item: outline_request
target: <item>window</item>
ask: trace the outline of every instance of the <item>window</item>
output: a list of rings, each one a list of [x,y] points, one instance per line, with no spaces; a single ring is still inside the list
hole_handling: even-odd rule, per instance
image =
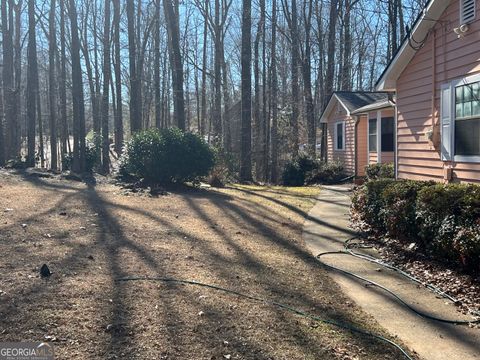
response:
[[[390,152],[394,151],[394,118],[392,117],[386,117],[381,119],[381,151],[384,152]]]
[[[370,118],[369,121],[368,136],[369,152],[376,152],[377,150],[377,119],[375,118]]]
[[[467,24],[471,22],[475,19],[475,4],[476,0],[460,0],[460,25],[465,24]]]
[[[335,146],[334,145],[335,150],[344,150],[345,140],[345,126],[344,122],[338,122],[336,123],[335,124],[335,132],[334,136],[335,136],[334,140]]]
[[[468,84],[463,84],[455,87],[455,114],[454,147],[455,155],[465,156],[480,155],[480,81],[479,81]]]

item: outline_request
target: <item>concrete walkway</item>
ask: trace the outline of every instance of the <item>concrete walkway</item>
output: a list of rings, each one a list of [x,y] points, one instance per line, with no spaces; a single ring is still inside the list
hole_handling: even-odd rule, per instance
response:
[[[408,310],[390,295],[374,287],[366,287],[363,282],[331,270],[331,275],[347,295],[368,313],[372,315],[388,332],[399,337],[408,347],[416,352],[421,358],[431,360],[455,360],[480,359],[480,329],[473,329],[463,325],[451,325],[425,319]],[[306,221],[304,228],[304,238],[310,251],[315,255],[323,252],[343,249],[343,242],[355,234],[348,228],[349,218],[350,195],[349,186],[327,186],[322,189],[317,203],[310,212],[310,219]],[[394,291],[415,308],[432,315],[452,319],[470,319],[456,311],[453,305],[445,299],[438,297],[429,291],[420,287],[394,272],[383,268],[381,270],[374,264],[346,255],[330,255],[321,258],[324,262],[367,278],[379,283]]]

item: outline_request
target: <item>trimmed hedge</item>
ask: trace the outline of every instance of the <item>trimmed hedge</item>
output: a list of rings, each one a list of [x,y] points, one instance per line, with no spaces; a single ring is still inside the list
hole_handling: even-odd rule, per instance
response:
[[[394,166],[393,163],[375,163],[369,165],[365,167],[365,171],[366,179],[369,180],[374,180],[384,178],[388,178],[393,179],[395,176]]]
[[[306,175],[306,184],[334,184],[339,182],[347,177],[345,171],[344,166],[341,162],[335,161],[328,162],[320,162],[316,168],[315,168]]]
[[[426,182],[405,180],[397,181],[390,179],[380,179],[368,182],[354,192],[352,203],[352,213],[354,221],[364,230],[375,233],[385,233],[390,236],[406,243],[415,242],[420,249],[439,259],[457,262],[469,271],[480,272],[480,186],[468,184],[440,184],[432,182]]]

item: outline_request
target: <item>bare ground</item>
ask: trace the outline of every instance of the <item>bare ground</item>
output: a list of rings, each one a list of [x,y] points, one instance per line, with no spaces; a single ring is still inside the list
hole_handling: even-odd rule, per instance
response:
[[[222,286],[284,303],[324,318],[350,324],[385,335],[372,320],[347,299],[306,249],[301,238],[302,224],[319,190],[315,188],[272,188],[248,186],[236,186],[220,190],[182,189],[158,197],[126,196],[120,188],[111,184],[90,185],[57,179],[44,179],[0,171],[0,341],[39,340],[53,342],[57,359],[392,359],[401,359],[399,353],[383,343],[347,331],[311,321],[268,305],[203,288],[158,282],[116,282],[118,278],[128,276],[160,276],[194,280]],[[40,280],[38,270],[45,262],[54,273],[48,281]]]

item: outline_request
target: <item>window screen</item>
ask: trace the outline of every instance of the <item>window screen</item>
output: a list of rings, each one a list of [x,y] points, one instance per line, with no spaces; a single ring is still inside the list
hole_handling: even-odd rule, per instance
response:
[[[480,155],[480,119],[469,119],[467,120],[456,121],[455,128],[455,155]]]
[[[455,155],[480,155],[480,82],[474,82],[474,83],[462,85],[455,88]]]
[[[344,140],[343,127],[343,123],[337,123],[336,126],[336,141],[337,147],[336,145],[337,150],[343,150],[344,148]]]
[[[390,152],[394,151],[394,118],[392,117],[386,117],[381,119],[381,142],[382,152]]]
[[[369,119],[369,127],[368,131],[369,143],[369,152],[373,152],[377,151],[377,122],[376,118],[372,119]]]
[[[476,82],[470,84],[462,85],[455,88],[455,107],[456,119],[466,118],[473,117],[480,117],[480,82]]]

